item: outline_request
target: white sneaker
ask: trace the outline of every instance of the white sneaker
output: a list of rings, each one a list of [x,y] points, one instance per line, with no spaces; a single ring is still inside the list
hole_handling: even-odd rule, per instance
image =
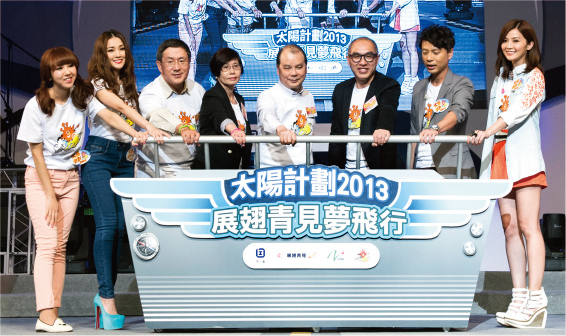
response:
[[[36,325],[36,332],[69,332],[73,331],[73,328],[69,325],[65,323],[59,318],[57,318],[54,322],[54,324],[52,325],[47,324],[38,319]]]
[[[401,85],[402,90],[408,88],[409,85],[411,81],[411,76],[409,75],[404,75],[404,79]]]
[[[407,86],[403,87],[402,85],[401,90],[402,94],[407,94],[405,95],[412,94],[414,85],[419,81],[419,77],[417,76],[411,78]]]

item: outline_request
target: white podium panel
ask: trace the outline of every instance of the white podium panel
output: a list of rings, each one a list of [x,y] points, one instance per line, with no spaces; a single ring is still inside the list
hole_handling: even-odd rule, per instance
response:
[[[289,166],[251,171],[187,171],[186,178],[166,179],[112,179],[112,189],[122,197],[128,232],[146,326],[153,329],[197,328],[380,327],[467,327],[486,240],[496,198],[506,195],[512,186],[507,180],[445,180],[432,171],[351,171],[325,166]]]

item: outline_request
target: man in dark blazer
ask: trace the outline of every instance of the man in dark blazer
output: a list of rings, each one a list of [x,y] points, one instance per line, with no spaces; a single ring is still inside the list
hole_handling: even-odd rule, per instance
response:
[[[361,37],[351,42],[347,57],[348,63],[354,74],[354,78],[342,82],[335,87],[332,98],[333,106],[331,130],[331,135],[373,135],[374,143],[362,143],[362,153],[360,163],[360,168],[378,169],[396,169],[397,149],[395,144],[386,144],[394,130],[397,109],[400,92],[400,86],[398,82],[376,71],[376,67],[379,59],[377,46],[374,41],[366,37]],[[329,165],[335,165],[341,168],[355,169],[356,147],[358,143],[330,143],[329,148]]]
[[[456,178],[458,144],[452,143],[434,143],[435,135],[464,135],[469,112],[473,101],[474,89],[471,80],[466,77],[454,74],[447,65],[452,57],[455,44],[454,34],[447,26],[432,25],[421,31],[420,45],[423,62],[430,76],[417,82],[413,89],[411,115],[411,135],[420,135],[420,143],[412,145],[412,167],[419,169],[433,169],[446,178]],[[464,144],[462,163],[462,178],[477,178],[474,164],[467,144]]]

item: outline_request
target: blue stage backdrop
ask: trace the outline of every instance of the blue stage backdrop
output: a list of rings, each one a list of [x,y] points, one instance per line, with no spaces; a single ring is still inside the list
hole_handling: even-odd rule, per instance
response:
[[[308,73],[304,86],[314,94],[318,113],[317,124],[329,123],[332,108],[331,95],[336,84],[353,76],[346,60],[347,48],[356,37],[367,36],[377,43],[380,56],[378,71],[402,82],[405,74],[405,68],[400,44],[402,35],[390,26],[391,21],[382,14],[391,8],[393,1],[385,0],[370,14],[378,14],[357,23],[354,16],[334,23],[341,26],[332,28],[332,19],[328,16],[311,16],[305,26],[290,25],[285,18],[280,20],[273,16],[252,21],[250,31],[235,29],[235,33],[221,33],[223,44],[238,51],[244,63],[245,73],[237,87],[238,92],[244,97],[251,122],[255,122],[256,99],[261,92],[277,82],[275,59],[278,49],[289,43],[297,44],[303,48],[308,57]],[[421,30],[433,24],[446,25],[455,33],[456,43],[454,54],[449,66],[455,73],[471,78],[476,91],[473,108],[486,108],[486,92],[483,0],[463,1],[418,0],[418,13]],[[140,90],[159,75],[155,60],[156,50],[161,42],[170,38],[179,38],[178,1],[143,1],[134,1],[135,26],[132,31],[132,41],[138,84]],[[217,47],[214,43],[215,34],[204,29],[198,52],[195,80],[208,89],[215,84],[209,68],[209,62]],[[274,15],[270,7],[270,1],[237,0],[245,10],[245,3],[254,3],[263,14]],[[313,14],[327,14],[327,1],[312,1]],[[399,111],[410,111],[411,94],[403,94],[400,99]],[[350,13],[356,13],[358,1],[342,1],[341,6],[349,5]],[[429,76],[419,56],[419,79]],[[370,4],[372,0],[361,0],[362,7]],[[213,20],[211,11],[208,20]]]

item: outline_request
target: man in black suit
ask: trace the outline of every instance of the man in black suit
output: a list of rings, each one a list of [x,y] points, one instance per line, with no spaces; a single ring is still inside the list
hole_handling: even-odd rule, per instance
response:
[[[397,109],[400,92],[400,86],[397,81],[376,71],[376,67],[379,59],[377,47],[374,41],[366,37],[361,37],[351,42],[347,57],[348,63],[354,74],[354,78],[345,81],[336,85],[332,98],[333,106],[331,130],[331,135],[373,135],[374,143],[362,143],[362,153],[360,163],[360,168],[378,169],[396,169],[397,149],[395,144],[388,144],[387,142],[394,129]],[[357,143],[335,143],[329,145],[329,164],[342,168],[355,169],[356,149]]]

